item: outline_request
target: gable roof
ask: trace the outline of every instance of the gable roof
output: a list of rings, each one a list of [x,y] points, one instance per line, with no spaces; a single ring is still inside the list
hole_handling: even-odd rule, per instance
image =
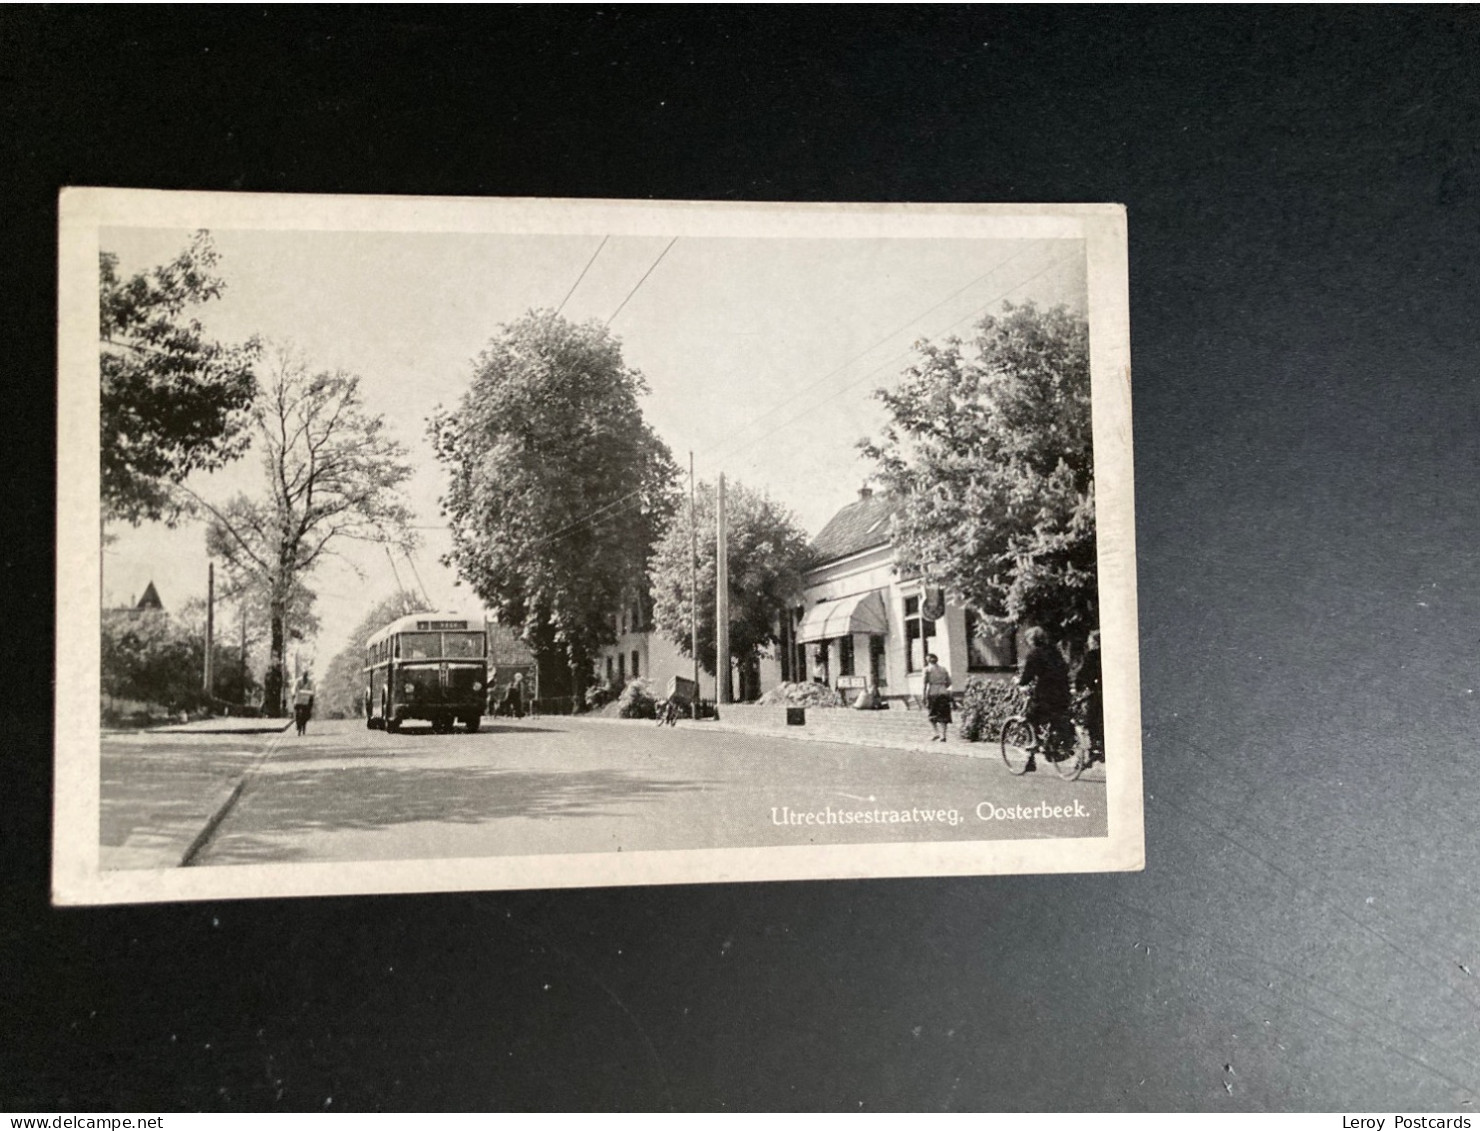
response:
[[[820,565],[890,543],[890,519],[899,506],[897,500],[887,495],[869,493],[844,507],[826,524],[813,541],[812,548],[816,565]]]
[[[135,607],[138,610],[163,610],[162,602],[151,579],[147,585],[146,589]]]

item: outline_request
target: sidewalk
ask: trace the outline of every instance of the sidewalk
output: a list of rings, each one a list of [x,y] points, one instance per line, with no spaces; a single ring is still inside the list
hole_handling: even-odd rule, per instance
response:
[[[281,719],[252,720],[243,718],[104,735],[101,753],[99,863],[102,870],[175,868],[187,864],[198,845],[204,841],[234,804],[253,769],[278,747],[287,724]],[[245,732],[265,737],[241,739],[242,730],[208,730],[209,723],[250,723],[256,721],[272,728]],[[157,740],[164,734],[197,734],[200,743],[166,745]]]

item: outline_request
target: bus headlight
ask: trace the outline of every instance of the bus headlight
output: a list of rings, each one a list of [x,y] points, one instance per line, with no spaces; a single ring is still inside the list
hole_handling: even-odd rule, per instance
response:
[[[482,690],[483,686],[482,681],[475,680],[472,685],[473,690],[476,691]]]
[[[409,682],[404,685],[404,690],[405,694],[410,695],[414,693],[415,689],[415,684]]]

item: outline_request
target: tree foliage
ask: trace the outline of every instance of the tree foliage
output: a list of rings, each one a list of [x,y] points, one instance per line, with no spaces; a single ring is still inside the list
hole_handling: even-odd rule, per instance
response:
[[[409,593],[402,591],[379,601],[356,626],[343,650],[334,656],[318,683],[317,707],[325,717],[356,717],[363,709],[362,696],[365,685],[364,669],[366,644],[370,636],[398,617],[425,610],[425,604]]]
[[[904,501],[894,518],[894,542],[902,569],[913,570],[989,615],[1018,624],[1042,624],[1077,647],[1097,623],[1096,544],[1087,320],[1064,307],[1006,306],[1000,316],[987,316],[979,323],[969,351],[959,339],[917,345],[921,360],[907,370],[896,388],[877,391],[892,417],[880,440],[860,445],[876,463],[878,479]]]
[[[108,610],[101,620],[100,688],[110,701],[122,700],[154,705],[171,713],[183,709],[194,709],[210,702],[243,703],[254,697],[256,686],[248,671],[244,684],[240,648],[218,643],[214,650],[213,696],[208,696],[203,686],[204,663],[204,604],[186,608],[178,618],[157,610]]]
[[[471,386],[454,411],[439,411],[430,422],[430,434],[448,480],[442,502],[454,539],[447,561],[496,615],[540,655],[563,655],[576,673],[585,673],[595,649],[612,638],[610,612],[642,584],[651,549],[671,513],[675,465],[667,448],[643,419],[638,398],[648,390],[642,375],[624,363],[619,342],[597,322],[576,325],[548,311],[532,312],[505,326],[476,360]]]
[[[172,489],[194,471],[212,470],[242,455],[248,443],[248,413],[256,388],[253,367],[259,351],[255,339],[236,347],[207,340],[192,311],[221,295],[225,284],[215,272],[219,259],[208,233],[201,231],[174,261],[122,279],[115,254],[100,254],[101,489],[104,518],[136,524],[150,520],[178,521],[186,499]]]
[[[264,388],[253,411],[253,433],[263,459],[264,491],[256,497],[238,495],[222,505],[203,503],[211,514],[206,536],[208,552],[224,561],[232,587],[257,591],[266,602],[271,635],[268,666],[264,681],[267,710],[282,710],[283,666],[287,619],[296,602],[302,602],[307,576],[344,539],[410,546],[409,513],[399,489],[411,473],[403,446],[386,433],[383,417],[366,412],[359,389],[359,377],[343,372],[313,371],[295,354],[279,352],[272,360]]]
[[[743,668],[753,664],[762,650],[778,642],[777,627],[802,590],[802,574],[809,562],[809,542],[788,511],[772,500],[739,484],[726,484],[730,652]],[[690,621],[695,589],[691,561],[690,522],[686,507],[656,547],[650,572],[654,626],[687,656],[692,656]],[[705,482],[696,488],[695,524],[697,531],[697,630],[700,665],[712,675],[716,666],[716,489]]]

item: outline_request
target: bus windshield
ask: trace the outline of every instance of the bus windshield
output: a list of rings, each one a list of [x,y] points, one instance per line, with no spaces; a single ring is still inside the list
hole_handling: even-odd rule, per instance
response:
[[[399,658],[403,660],[462,659],[483,659],[485,636],[479,632],[422,632],[401,634],[399,638]]]
[[[440,658],[440,633],[405,633],[400,636],[400,658],[404,660],[432,659]]]
[[[444,656],[451,658],[482,658],[483,654],[484,637],[482,633],[463,633],[449,632],[444,634]]]

